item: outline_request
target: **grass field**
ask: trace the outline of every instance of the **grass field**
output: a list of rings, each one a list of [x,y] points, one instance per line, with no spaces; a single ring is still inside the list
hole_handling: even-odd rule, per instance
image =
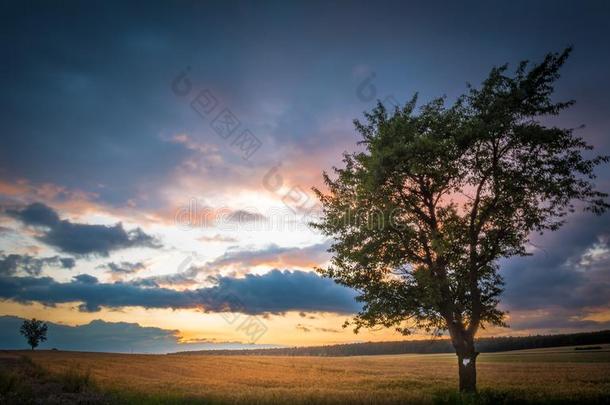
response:
[[[288,404],[303,403],[453,403],[465,400],[454,394],[457,383],[457,367],[454,355],[408,355],[341,357],[208,356],[196,355],[136,355],[43,351],[30,352],[4,352],[1,357],[27,355],[51,375],[63,376],[89,372],[97,390],[113,393],[111,397],[120,402],[177,403],[188,402],[215,403],[284,403]],[[477,402],[498,403],[610,403],[610,346],[604,345],[603,350],[577,351],[572,348],[561,348],[518,351],[480,355],[478,365],[480,396]]]

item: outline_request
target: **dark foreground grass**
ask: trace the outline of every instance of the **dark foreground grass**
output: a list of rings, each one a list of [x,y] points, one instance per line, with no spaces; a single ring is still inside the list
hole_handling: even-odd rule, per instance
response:
[[[337,401],[337,398],[304,397],[298,398],[290,398],[282,397],[261,399],[245,398],[239,399],[190,397],[178,395],[162,394],[147,395],[147,394],[125,391],[121,392],[116,391],[111,394],[114,403],[136,405],[140,404],[149,405],[173,404],[177,405],[198,404],[234,405],[253,404],[266,405],[289,404],[338,404],[342,403],[361,404],[407,404],[462,405],[509,405],[513,404],[528,405],[540,404],[552,405],[588,404],[595,405],[610,404],[610,397],[602,394],[597,395],[562,397],[545,394],[538,395],[522,391],[505,391],[489,389],[480,390],[477,394],[460,394],[457,390],[448,389],[435,391],[428,397],[418,397],[406,401],[402,399],[388,402],[382,398],[376,399],[370,398],[348,402]]]
[[[523,404],[550,404],[554,405],[575,404],[597,404],[601,405],[610,403],[610,397],[604,394],[564,396],[562,397],[545,393],[538,394],[526,391],[504,391],[489,389],[482,389],[476,395],[461,394],[453,390],[439,391],[434,395],[433,402],[436,405],[451,405],[455,404],[464,405]]]
[[[60,373],[51,373],[26,354],[19,357],[11,358],[1,357],[0,362],[0,404],[77,404],[106,404],[117,403],[118,398],[113,398],[97,389],[92,379],[90,370],[84,370],[79,365],[75,365]]]

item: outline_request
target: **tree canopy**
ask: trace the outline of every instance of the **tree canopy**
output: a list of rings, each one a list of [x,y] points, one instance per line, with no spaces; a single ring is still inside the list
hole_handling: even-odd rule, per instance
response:
[[[46,341],[47,337],[47,325],[43,322],[34,318],[31,320],[24,320],[19,332],[26,338],[28,343],[33,350],[42,342]]]

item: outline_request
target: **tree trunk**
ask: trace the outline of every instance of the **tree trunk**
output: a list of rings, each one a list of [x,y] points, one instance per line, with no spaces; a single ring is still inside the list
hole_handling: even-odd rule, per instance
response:
[[[474,341],[474,337],[461,328],[458,327],[450,328],[451,339],[458,358],[459,382],[459,391],[465,393],[476,393],[476,359],[479,353],[475,351]]]
[[[476,392],[476,358],[478,354],[473,350],[469,351],[457,352],[458,359],[459,377],[459,386],[460,392],[468,393],[472,393]]]

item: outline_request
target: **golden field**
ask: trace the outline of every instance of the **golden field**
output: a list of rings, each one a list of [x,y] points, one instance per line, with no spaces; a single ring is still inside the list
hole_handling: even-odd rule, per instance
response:
[[[446,354],[337,357],[214,356],[202,355],[147,355],[37,351],[10,353],[28,356],[52,374],[62,374],[71,369],[89,370],[97,388],[119,395],[124,401],[161,403],[174,402],[231,403],[407,403],[451,402],[457,385],[457,368],[455,356]],[[587,351],[576,351],[572,348],[528,350],[480,355],[478,363],[479,388],[493,397],[493,402],[501,401],[508,403],[515,401],[546,402],[564,401],[575,402],[585,401],[603,403],[610,398],[610,348],[606,344],[603,350]]]

